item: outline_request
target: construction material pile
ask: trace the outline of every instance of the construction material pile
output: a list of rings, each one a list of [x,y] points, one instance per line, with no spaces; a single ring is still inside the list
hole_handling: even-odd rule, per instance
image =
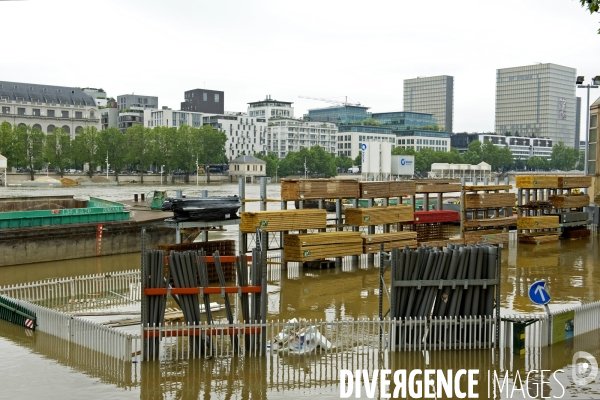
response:
[[[386,224],[401,222],[412,222],[414,219],[414,212],[412,206],[404,205],[398,205],[394,206],[361,208],[349,208],[345,210],[345,221],[346,225],[362,226]]]
[[[289,201],[312,199],[347,198],[359,198],[359,182],[352,179],[286,179],[281,181],[281,196],[282,200]]]
[[[335,257],[342,257],[352,255],[361,255],[363,242],[360,232],[354,232],[342,231],[340,232],[327,232],[307,234],[290,234],[284,236],[284,257],[286,261],[295,261],[300,262]]]
[[[402,232],[398,232],[364,235],[362,236],[363,244],[363,254],[371,254],[379,252],[382,244],[384,245],[384,251],[390,251],[395,248],[404,248],[407,246],[410,248],[416,248],[418,244],[417,241],[417,232],[406,231]]]
[[[298,210],[284,210],[272,211],[242,212],[241,215],[240,231],[244,233],[255,233],[257,228],[268,232],[291,231],[326,228],[327,222],[327,214],[326,210],[320,209],[302,209]]]

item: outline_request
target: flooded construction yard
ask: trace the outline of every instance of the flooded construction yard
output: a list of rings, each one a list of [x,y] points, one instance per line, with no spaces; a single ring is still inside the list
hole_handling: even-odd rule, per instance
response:
[[[295,398],[299,397],[340,398],[339,381],[333,380],[331,370],[339,368],[342,361],[319,355],[188,360],[176,362],[117,363],[74,345],[63,346],[60,340],[39,332],[27,333],[23,328],[0,321],[0,381],[6,398],[75,398],[102,399],[110,397],[151,399],[160,398]],[[543,313],[545,308],[531,304],[526,291],[534,281],[545,280],[552,298],[550,309],[554,311],[600,300],[600,279],[597,270],[600,264],[599,237],[595,235],[589,238],[568,240],[539,245],[519,244],[514,240],[502,249],[501,288],[501,315]],[[379,285],[379,268],[373,267],[364,255],[358,263],[344,263],[343,267],[315,270],[291,266],[285,269],[273,263],[268,272],[268,320],[299,318],[328,321],[377,317],[378,313]],[[532,368],[532,354],[522,356],[507,354],[500,355],[497,350],[456,350],[377,354],[366,350],[359,349],[344,360],[345,365],[409,370],[430,368],[451,369],[472,368],[486,371],[498,365],[500,358],[512,371]],[[0,286],[57,278],[137,269],[140,265],[140,253],[4,267],[0,269]],[[574,352],[587,351],[600,359],[600,336],[594,332],[542,349],[535,357],[534,366],[567,371],[560,375],[567,385]],[[115,201],[132,199],[135,193],[144,193],[156,188],[140,186],[125,186],[106,188],[16,188],[0,191],[1,197],[57,195],[88,195]],[[198,196],[205,188],[212,197],[238,194],[238,184],[215,184],[207,186],[190,186],[182,188],[188,197]],[[238,230],[229,228],[225,232],[210,232],[209,239],[238,239]],[[595,386],[579,394],[578,398],[600,398],[600,390]],[[259,198],[259,185],[246,185],[246,198]],[[267,189],[268,199],[279,199],[279,184],[270,184]],[[258,210],[258,203],[247,203],[247,210]],[[35,377],[35,386],[21,377]],[[489,397],[482,386],[479,398]],[[270,203],[268,208],[278,209],[279,203]],[[182,187],[165,187],[171,193]],[[82,359],[97,359],[96,363],[82,362]],[[390,280],[388,271],[385,276],[386,283]]]

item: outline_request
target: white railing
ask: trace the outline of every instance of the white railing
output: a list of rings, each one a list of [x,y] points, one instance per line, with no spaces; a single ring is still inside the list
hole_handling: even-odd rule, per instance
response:
[[[65,311],[71,311],[119,306],[136,303],[141,301],[140,270],[130,270],[98,274],[86,275],[78,277],[51,279],[29,283],[11,285],[0,287],[0,294],[13,298],[39,304],[54,309]]]
[[[137,335],[133,335],[93,322],[82,319],[63,312],[50,309],[18,299],[10,299],[34,312],[36,316],[36,330],[52,335],[56,337],[80,346],[123,361],[130,361],[136,355],[133,346]]]
[[[301,321],[297,322],[269,321],[267,323],[195,325],[176,324],[167,326],[149,326],[144,329],[144,334],[148,339],[143,340],[143,352],[148,359],[174,360],[194,358],[206,355],[218,357],[230,357],[236,355],[256,356],[281,354],[290,355],[311,353],[319,355],[366,354],[372,352],[393,351],[413,351],[463,349],[480,349],[496,347],[495,331],[496,319],[483,317],[462,317],[460,318],[436,318],[428,320],[424,318],[397,320],[366,319],[333,321]],[[263,332],[265,343],[261,343]],[[134,346],[133,351],[140,350]]]

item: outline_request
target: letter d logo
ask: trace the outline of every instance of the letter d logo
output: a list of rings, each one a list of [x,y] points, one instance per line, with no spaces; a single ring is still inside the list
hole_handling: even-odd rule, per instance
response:
[[[584,351],[579,351],[574,354],[572,360],[572,378],[574,383],[578,385],[584,385],[592,383],[595,379],[598,373],[598,364],[595,358],[591,354]],[[577,362],[578,359],[585,359],[587,362]]]

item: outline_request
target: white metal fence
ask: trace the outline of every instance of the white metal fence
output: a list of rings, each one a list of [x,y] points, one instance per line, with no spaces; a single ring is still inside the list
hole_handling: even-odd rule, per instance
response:
[[[67,312],[92,308],[121,306],[139,302],[141,298],[140,270],[129,270],[107,273],[86,275],[78,277],[51,279],[28,283],[11,285],[0,287],[0,294],[16,299],[22,300]]]

